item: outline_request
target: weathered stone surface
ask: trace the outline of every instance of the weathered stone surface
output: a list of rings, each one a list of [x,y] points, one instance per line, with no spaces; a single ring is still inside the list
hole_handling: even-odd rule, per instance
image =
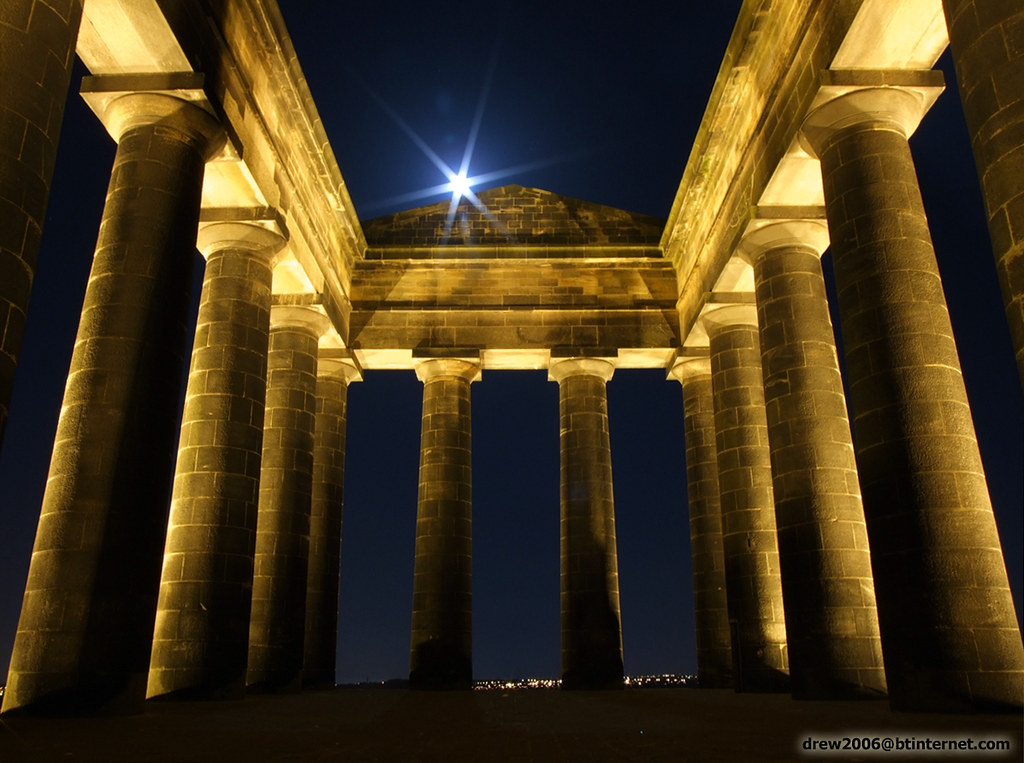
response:
[[[306,620],[303,673],[303,686],[311,688],[331,688],[335,684],[343,507],[348,385],[361,377],[351,361],[320,357],[318,364],[316,415],[313,458],[313,478],[311,500],[309,562],[306,602]]]
[[[416,688],[469,689],[472,685],[472,508],[471,383],[481,375],[479,365],[469,360],[441,358],[422,361],[417,367],[417,374],[424,385],[415,554],[410,672],[410,685]]]
[[[3,437],[40,242],[75,49],[83,0],[9,0],[0,11],[0,396],[0,446]]]
[[[709,357],[683,358],[672,369],[673,375],[680,381],[683,391],[687,481],[696,634],[698,679],[701,688],[733,688],[733,665],[722,533],[721,505],[719,491],[713,392]]]
[[[470,247],[478,255],[491,248],[491,256],[508,256],[492,248],[529,245],[524,257],[548,257],[545,247],[617,246],[624,248],[657,248],[665,221],[563,196],[539,189],[510,185],[479,192],[478,198],[486,213],[464,196],[452,211],[450,201],[366,221],[364,226],[369,258],[409,257],[406,248],[420,248],[419,256],[465,257],[462,247]],[[442,253],[429,249],[441,246],[447,247]]]
[[[823,196],[817,164],[799,136],[801,121],[824,92],[871,85],[899,98],[935,84],[937,1],[922,15],[906,0],[836,3],[787,0],[745,2],[668,223],[516,185],[480,193],[489,212],[445,202],[366,223],[368,249],[276,5],[255,0],[197,14],[166,2],[126,3],[138,45],[124,45],[117,25],[90,3],[82,58],[94,73],[197,82],[190,96],[230,123],[231,143],[218,158],[206,202],[220,210],[278,205],[294,237],[284,265],[274,272],[275,304],[314,305],[334,322],[330,340],[368,367],[411,368],[427,356],[479,353],[481,366],[538,368],[555,356],[616,357],[618,368],[668,364],[705,307],[752,216],[799,217],[828,203],[845,281],[842,310],[857,394],[857,432],[882,543],[882,562],[903,589],[889,610],[918,624],[894,641],[901,707],[929,695],[959,698],[942,708],[1021,703],[1021,648],[942,298],[908,164],[873,134],[849,140],[832,158]],[[703,590],[720,603],[716,533],[723,533],[730,606],[735,614],[739,688],[777,688],[784,681],[785,653],[777,588],[757,575],[779,573],[770,548],[774,524],[765,495],[764,421],[771,425],[783,558],[814,571],[789,580],[813,606],[792,627],[794,680],[801,674],[798,641],[829,633],[815,653],[835,666],[868,665],[873,658],[863,576],[866,545],[849,513],[855,488],[837,395],[829,353],[778,328],[822,329],[820,301],[811,308],[791,292],[802,275],[787,273],[763,303],[788,304],[789,315],[762,336],[772,409],[759,415],[750,331],[718,333],[714,383],[723,519],[693,530]],[[162,653],[155,663],[205,662],[234,675],[238,660],[209,650],[209,581],[228,580],[239,608],[251,568],[247,553],[223,555],[252,545],[252,477],[259,467],[275,513],[258,572],[258,663],[274,673],[266,688],[297,687],[306,629],[306,680],[328,682],[334,536],[338,514],[340,409],[319,408],[334,440],[315,457],[309,428],[311,387],[282,386],[270,451],[252,444],[260,382],[236,377],[262,335],[230,336],[240,326],[260,323],[260,310],[235,315],[227,299],[209,313],[210,334],[192,371],[227,410],[186,410],[188,441],[179,469],[181,494],[196,496],[168,537],[164,593],[156,649],[170,645],[160,635],[174,630],[194,654]],[[163,386],[176,378],[173,368],[127,380],[119,358],[140,333],[149,296],[135,284],[114,288],[105,277],[91,286],[82,331],[95,334],[76,356],[61,433],[90,430],[72,445],[59,440],[25,603],[7,707],[55,689],[85,661],[104,680],[123,668],[142,639],[99,605],[88,638],[51,627],[55,617],[82,621],[89,585],[105,596],[110,580],[137,576],[154,545],[114,510],[54,511],[92,489],[127,495],[137,480],[98,482],[97,473],[145,462],[153,491],[133,493],[132,508],[158,503],[160,453],[130,447],[100,415],[128,416],[131,440],[143,430],[126,401],[161,397],[144,411],[170,423]],[[80,2],[11,0],[0,11],[0,281],[12,307],[0,315],[0,430],[23,317]],[[945,0],[1013,331],[1020,337],[1021,132],[1021,9],[1008,0]],[[607,425],[601,372],[564,377],[564,461],[600,467],[563,467],[563,504],[576,543],[588,516],[602,528],[593,544],[562,553],[590,574],[567,621],[584,635],[570,653],[596,655],[583,673],[592,686],[622,679],[610,479],[605,473]],[[449,512],[458,526],[425,523],[421,543],[430,597],[423,633],[444,633],[451,647],[437,682],[470,680],[468,561],[469,553],[469,454],[466,422],[424,421],[424,449],[445,453],[422,468],[421,514],[456,485]],[[695,466],[711,457],[705,406],[686,415]],[[194,227],[190,212],[169,214],[149,234],[169,248]],[[309,507],[318,463],[323,465],[324,528]],[[203,133],[170,119],[168,131],[198,147]],[[141,185],[160,186],[163,168],[137,164]],[[692,497],[712,517],[710,474]],[[308,377],[317,353],[305,336],[299,364]],[[723,656],[721,621],[700,636]],[[579,486],[595,490],[595,504],[567,506]],[[699,624],[722,609],[699,593]],[[106,523],[105,543],[129,549],[100,555],[97,526]],[[170,341],[170,320],[138,341]],[[136,641],[100,644],[94,634],[112,630]],[[303,563],[303,521],[310,522],[310,564]],[[232,304],[258,300],[240,282]],[[834,507],[827,533],[807,531]],[[146,434],[154,448],[171,435],[155,427]],[[822,604],[862,597],[863,609]],[[180,182],[190,183],[198,167],[190,158]],[[128,204],[112,190],[108,211]],[[927,22],[927,29],[906,29],[911,16]],[[158,203],[146,192],[137,198],[143,209]],[[152,290],[174,302],[175,288]],[[797,553],[786,554],[791,529]]]
[[[726,582],[734,664],[734,684],[737,691],[788,691],[789,685],[786,632],[779,564],[771,468],[756,316],[751,306],[715,310],[705,321],[708,327],[712,378]]]
[[[285,242],[280,235],[249,224],[220,224],[204,227],[199,242],[207,258],[181,431],[149,676],[148,696],[242,698],[245,685],[267,373],[272,258]]]
[[[851,434],[818,250],[810,241],[822,224],[809,223],[769,225],[747,236],[742,245],[752,261],[755,278],[766,415],[771,455],[774,499],[792,694],[797,699],[840,699],[884,694],[885,680],[867,534]]]
[[[441,247],[444,205],[436,205],[368,222],[367,229],[372,245],[365,260],[357,261],[353,281],[349,343],[360,358],[371,365],[380,353],[393,350],[443,350],[454,347],[485,351],[541,351],[555,347],[569,348],[662,349],[667,354],[680,344],[675,306],[677,287],[675,271],[659,254],[653,221],[614,209],[569,200],[541,191],[514,186],[480,194],[488,209],[487,216],[470,206],[483,227],[533,225],[537,235],[522,240],[502,239],[500,230],[488,245],[465,245],[452,241]],[[629,225],[643,231],[643,244],[627,243]],[[409,228],[420,231],[402,246],[390,242],[405,235]]]
[[[171,483],[176,423],[190,283],[204,162],[211,138],[219,129],[210,116],[195,107],[167,96],[129,95],[117,104],[124,118],[63,403],[4,703],[5,711],[24,707],[93,708],[109,703],[138,707],[144,697]]]
[[[835,107],[843,116],[832,131],[823,131],[813,147],[821,161],[848,376],[859,472],[869,536],[889,694],[895,709],[959,711],[995,706],[1019,706],[1024,692],[1024,654],[958,358],[909,146],[901,125],[882,108],[863,111],[857,120],[842,105]],[[815,119],[828,125],[830,103]],[[1012,646],[992,649],[993,641]]]
[[[615,367],[604,359],[569,359],[554,361],[549,369],[549,378],[559,383],[561,475],[561,583],[562,687],[569,689],[601,689],[622,686],[623,666],[618,574],[606,384]]]
[[[301,687],[305,633],[316,404],[318,340],[326,327],[323,316],[312,309],[274,306],[272,310],[268,361],[266,407],[260,477],[251,616],[250,620],[247,686],[253,691],[295,691]]]
[[[1024,385],[1024,7],[1010,0],[942,0],[960,93],[983,192],[1000,283],[1021,379]]]
[[[468,348],[479,351],[505,350],[542,351],[554,348],[593,348],[662,350],[669,354],[679,344],[678,315],[667,305],[645,310],[626,309],[553,310],[526,304],[521,307],[512,306],[483,310],[437,309],[423,310],[386,309],[385,305],[370,311],[357,311],[352,314],[352,348],[359,356],[371,359],[382,350],[405,350],[409,352],[422,349]],[[528,297],[523,302],[534,301]]]

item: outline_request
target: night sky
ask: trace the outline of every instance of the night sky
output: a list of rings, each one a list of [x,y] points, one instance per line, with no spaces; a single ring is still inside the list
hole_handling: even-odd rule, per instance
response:
[[[481,115],[468,175],[490,175],[477,189],[514,183],[654,216],[667,217],[741,2],[449,4],[282,0],[283,13],[356,210],[365,219],[442,200],[446,195],[414,196],[447,180],[408,134],[410,130],[454,170],[462,161],[476,113]],[[476,679],[559,675],[559,508],[558,389],[542,372],[487,372],[473,387],[474,527],[474,675]],[[0,516],[5,552],[0,558],[0,667],[10,654],[61,398],[115,146],[77,95],[69,100],[29,319],[0,465]],[[949,86],[912,141],[1019,614],[1021,610],[1022,486],[1024,407],[998,289],[972,158],[947,53],[941,61]],[[338,675],[340,683],[407,676],[421,398],[422,386],[411,371],[371,372],[350,388]],[[616,507],[625,666],[628,674],[696,671],[680,386],[654,371],[619,371],[608,386]],[[71,87],[75,92],[84,69],[78,66]],[[197,299],[203,260],[197,255]]]

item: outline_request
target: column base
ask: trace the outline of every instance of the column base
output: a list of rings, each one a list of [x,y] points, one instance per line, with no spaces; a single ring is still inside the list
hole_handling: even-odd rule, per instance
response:
[[[813,686],[793,687],[792,692],[792,699],[800,701],[844,701],[879,700],[889,698],[886,691],[854,682],[830,681],[832,682],[820,682]]]
[[[702,673],[698,672],[698,687],[701,689],[734,689],[734,681],[731,674],[727,675],[716,673]]]
[[[563,673],[561,680],[561,688],[565,690],[613,690],[625,688],[622,661],[612,661],[605,664],[590,665]]]
[[[96,683],[92,683],[69,687],[48,693],[38,692],[37,698],[21,703],[17,703],[16,691],[12,692],[8,689],[9,698],[3,704],[2,714],[6,717],[67,717],[122,716],[141,714],[144,708],[145,675],[130,676],[126,684],[116,688]]]
[[[229,685],[197,685],[152,695],[146,699],[152,702],[230,702],[243,700],[246,694],[246,688],[243,682],[239,681]]]
[[[452,646],[443,644],[436,640],[430,640],[416,645],[413,651],[413,667],[410,672],[409,685],[411,689],[436,690],[464,690],[473,688],[472,667],[471,658]]]
[[[277,681],[268,680],[250,684],[246,686],[245,692],[247,695],[264,694],[291,694],[298,693],[303,689],[300,677],[296,676],[295,678],[287,680]]]
[[[992,671],[979,680],[978,674],[939,672],[928,673],[920,671],[913,678],[897,683],[896,691],[890,686],[890,709],[896,712],[965,714],[1020,714],[1024,697],[1024,678],[1020,673],[1011,671]]]
[[[790,678],[788,674],[770,669],[763,672],[753,673],[748,672],[743,678],[742,683],[737,683],[735,687],[735,693],[790,693]]]

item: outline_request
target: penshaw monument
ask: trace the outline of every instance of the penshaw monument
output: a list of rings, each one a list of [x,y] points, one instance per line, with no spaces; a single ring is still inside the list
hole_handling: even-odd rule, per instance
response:
[[[415,372],[423,392],[409,678],[415,688],[468,688],[473,684],[471,387],[487,371],[544,368],[559,394],[561,677],[564,688],[609,689],[623,684],[622,635],[606,385],[618,369],[661,369],[682,387],[699,684],[820,701],[886,695],[895,710],[954,712],[1019,709],[1024,699],[1024,648],[908,138],[947,85],[935,62],[950,47],[976,160],[1013,348],[1024,380],[1024,7],[999,0],[744,0],[667,222],[517,184],[369,220],[357,218],[276,0],[4,0],[0,19],[0,438],[8,411],[75,55],[89,69],[79,93],[118,145],[54,443],[2,710],[29,713],[140,709],[145,699],[241,698],[247,693],[334,685],[348,386],[377,368]],[[198,247],[206,262],[191,360],[185,353],[191,253]],[[820,258],[828,249],[833,263],[842,358],[837,348]]]

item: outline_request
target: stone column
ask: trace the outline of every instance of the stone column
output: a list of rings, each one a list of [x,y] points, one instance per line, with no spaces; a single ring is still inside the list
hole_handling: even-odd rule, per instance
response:
[[[118,147],[65,392],[4,702],[5,711],[20,708],[95,708],[108,703],[138,708],[144,698],[170,490],[190,286],[204,165],[221,130],[209,114],[179,99],[157,94],[132,94],[112,101],[107,116]]]
[[[198,245],[207,260],[185,402],[159,596],[148,687],[149,696],[242,698],[245,684],[265,398],[273,257],[286,242],[278,232],[250,223],[214,223],[201,228]]]
[[[559,384],[560,412],[561,487],[561,581],[562,687],[569,689],[596,689],[621,687],[623,680],[621,624],[606,383],[614,374],[614,365],[606,360],[594,358],[571,358],[552,361],[548,377]]]
[[[83,0],[5,0],[0,16],[0,134],[0,262],[0,438],[2,442],[42,232],[82,10]]]
[[[722,517],[723,544],[734,663],[734,686],[740,692],[772,692],[789,690],[786,628],[782,597],[771,470],[756,314],[754,305],[735,305],[718,308],[703,317],[709,338],[714,402],[718,471]]]
[[[945,711],[1020,705],[1024,687],[1024,652],[941,283],[907,138],[916,102],[911,94],[891,88],[860,90],[830,102],[809,116],[803,131],[821,163],[845,351],[859,471],[870,542],[887,679],[892,704],[895,709]]]
[[[990,0],[943,0],[943,4],[960,93],[984,197],[999,279],[1021,379],[1024,384],[1024,98],[1021,84],[1024,80],[1024,46],[1019,39],[1024,25],[1024,5],[1013,2],[994,2]]]
[[[791,686],[794,698],[831,700],[880,696],[886,689],[867,533],[848,416],[819,256],[830,243],[824,222],[794,220],[766,225],[745,235],[739,249],[752,264],[755,279],[767,421],[772,463],[774,501],[784,601]]]
[[[727,598],[718,474],[712,382],[709,356],[680,358],[670,372],[683,386],[687,482],[696,630],[698,676],[700,688],[733,688],[733,663]]]
[[[313,458],[308,581],[307,585],[303,685],[309,688],[331,688],[335,685],[341,549],[348,384],[361,379],[359,370],[351,359],[327,358],[321,356],[318,363],[316,415]]]
[[[318,349],[318,341],[329,325],[325,315],[309,307],[274,306],[271,310],[265,421],[262,452],[248,659],[247,685],[254,691],[296,691],[301,685],[304,652],[305,610],[308,573]]]
[[[471,519],[472,509],[470,384],[480,377],[480,364],[462,359],[433,359],[419,362],[415,371],[424,386],[414,577],[410,673],[410,684],[415,688],[470,688],[472,684],[472,548]]]

